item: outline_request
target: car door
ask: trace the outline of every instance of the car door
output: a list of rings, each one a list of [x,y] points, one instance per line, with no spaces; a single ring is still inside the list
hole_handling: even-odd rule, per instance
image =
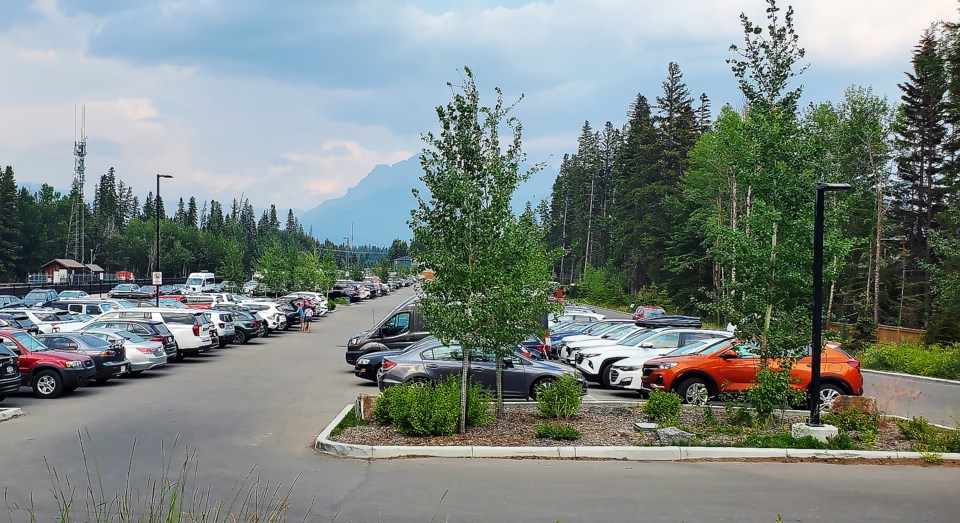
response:
[[[437,382],[460,373],[462,365],[462,348],[458,345],[454,344],[447,346],[436,346],[430,349],[425,350],[420,353],[422,364],[426,373],[432,381]]]
[[[393,316],[379,328],[379,342],[385,345],[391,349],[401,349],[411,344],[409,336],[411,325],[411,312],[399,312]]]
[[[37,358],[28,350],[21,347],[13,340],[6,337],[0,336],[0,341],[5,347],[13,352],[18,356],[19,362],[19,368],[24,385],[26,382],[29,370],[33,368],[36,364]]]
[[[746,344],[738,344],[731,347],[730,351],[722,351],[721,354],[734,352],[736,357],[718,358],[718,374],[720,378],[719,384],[721,392],[738,392],[746,390],[753,386],[759,366],[759,354],[754,346]]]

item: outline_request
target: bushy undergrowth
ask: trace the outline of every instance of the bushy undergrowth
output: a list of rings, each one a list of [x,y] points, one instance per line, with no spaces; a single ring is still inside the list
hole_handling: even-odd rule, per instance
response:
[[[917,342],[902,342],[894,344],[875,344],[869,346],[858,354],[860,361],[864,368],[897,372],[923,376],[960,380],[960,344],[945,345],[927,345]]]
[[[660,425],[675,425],[679,420],[681,409],[681,399],[676,393],[655,390],[650,393],[649,398],[643,406],[643,412],[649,416],[653,421]]]
[[[558,423],[553,422],[549,423],[539,423],[534,426],[534,433],[537,438],[547,438],[557,440],[579,440],[582,436],[581,431],[569,423]]]
[[[836,409],[824,414],[822,418],[824,423],[836,426],[842,433],[848,435],[865,448],[873,448],[879,441],[881,415],[877,412],[869,412],[852,406],[844,409]]]
[[[450,435],[456,432],[460,409],[460,383],[459,376],[453,376],[432,386],[428,384],[402,384],[385,389],[375,404],[372,418],[378,423],[393,426],[402,433],[413,435]],[[467,405],[467,425],[480,426],[490,422],[492,418],[490,414],[491,396],[480,384],[473,384],[468,388]]]
[[[858,447],[849,435],[842,433],[829,439],[826,443],[822,442],[811,436],[805,436],[798,438],[786,433],[768,434],[759,433],[748,436],[743,443],[742,447],[765,448],[821,449],[838,450],[852,450]]]
[[[931,424],[924,417],[915,417],[908,420],[895,420],[903,436],[913,441],[912,447],[915,452],[944,452],[953,453],[960,452],[960,427],[956,430],[947,430],[941,429]]]
[[[544,384],[537,394],[538,408],[541,415],[547,418],[569,420],[577,411],[582,401],[583,386],[571,375],[565,375],[550,384]]]

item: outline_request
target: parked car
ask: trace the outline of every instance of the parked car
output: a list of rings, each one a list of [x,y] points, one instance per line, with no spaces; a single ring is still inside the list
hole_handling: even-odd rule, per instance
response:
[[[236,331],[233,316],[230,312],[213,309],[208,309],[204,311],[209,318],[215,329],[218,336],[218,343],[219,347],[223,347],[234,341]]]
[[[616,324],[611,328],[601,329],[595,334],[584,334],[568,336],[559,344],[568,352],[578,351],[585,348],[599,346],[614,345],[646,329],[639,327],[630,323]]]
[[[136,284],[125,283],[116,285],[113,289],[108,292],[108,297],[113,298],[132,298],[130,299],[146,298],[151,297],[146,293]]]
[[[666,315],[666,311],[662,307],[645,305],[640,305],[635,310],[632,317],[633,320],[648,319],[661,316]]]
[[[582,321],[593,322],[605,319],[605,316],[600,314],[589,312],[573,311],[556,316],[551,316],[548,325],[551,327],[560,323],[572,321]]]
[[[58,295],[55,290],[47,289],[32,289],[21,301],[21,306],[30,307],[44,304],[57,299]]]
[[[0,344],[0,403],[4,400],[6,395],[13,393],[18,392],[21,386],[21,376],[19,368],[19,360],[17,355],[4,345]]]
[[[24,330],[33,335],[39,334],[39,328],[25,313],[4,310],[0,312],[0,319],[4,320],[9,326],[12,329]]]
[[[145,299],[133,300],[132,304],[136,307],[153,307],[158,306],[162,308],[185,309],[191,308],[182,303],[177,295],[173,295],[172,297],[162,297],[158,300],[154,299]]]
[[[159,292],[159,287],[152,285],[147,285],[139,287],[140,292],[146,295],[147,298],[155,298]]]
[[[358,333],[348,340],[345,357],[347,364],[354,365],[360,356],[372,352],[395,349],[401,349],[430,335],[426,327],[426,323],[419,312],[419,300],[414,296],[409,298],[388,314],[372,329]]]
[[[664,356],[649,360],[643,364],[642,388],[647,391],[664,390],[676,392],[684,402],[700,404],[723,393],[742,393],[756,385],[756,376],[760,366],[760,357],[756,346],[736,341],[712,345],[694,353]],[[822,405],[829,407],[840,395],[863,395],[863,382],[859,361],[845,352],[835,343],[828,342],[823,346],[821,357],[821,384],[819,393]],[[810,394],[812,357],[808,354],[794,364],[790,373],[794,381],[791,386]],[[776,360],[770,363],[776,368]]]
[[[87,324],[82,331],[93,330],[125,331],[144,339],[162,344],[168,361],[177,361],[181,359],[178,353],[177,344],[173,334],[162,321],[138,319],[119,319],[99,320]]]
[[[599,382],[605,387],[611,387],[610,369],[615,362],[628,358],[637,358],[641,357],[654,358],[701,339],[730,337],[731,333],[724,331],[678,328],[663,328],[637,333],[616,345],[586,348],[576,354],[576,367],[588,380]]]
[[[49,303],[49,307],[79,314],[83,314],[98,315],[114,308],[122,308],[119,303],[113,300],[104,300],[89,298],[62,298]]]
[[[445,345],[439,342],[431,344],[401,354],[384,358],[382,364],[382,373],[377,385],[382,389],[403,383],[414,383],[433,384],[453,376],[461,372],[462,349],[456,342]],[[503,358],[502,389],[504,398],[536,399],[542,386],[552,383],[564,375],[571,375],[581,382],[585,394],[587,388],[586,383],[578,373],[561,364],[530,359],[514,353],[511,357]],[[496,390],[495,357],[492,351],[475,350],[471,354],[471,375],[488,390]]]
[[[94,360],[96,371],[94,378],[97,383],[103,384],[114,378],[121,376],[128,371],[130,362],[126,357],[126,353],[122,342],[110,342],[82,333],[66,333],[44,334],[37,336],[38,341],[50,348],[56,350],[81,352],[89,356]]]
[[[78,290],[63,290],[58,295],[58,299],[62,300],[67,299],[72,299],[87,298],[91,296],[87,292]]]
[[[650,359],[645,357],[635,357],[617,361],[612,366],[610,372],[610,385],[614,388],[637,390],[641,395],[647,395],[642,386],[642,375],[643,365]],[[696,353],[707,350],[712,346],[720,344],[728,345],[730,342],[729,338],[708,338],[693,342],[668,353],[663,356],[677,356]]]
[[[31,387],[36,398],[57,398],[64,392],[71,391],[85,384],[96,375],[95,363],[92,358],[82,353],[52,350],[25,331],[0,330],[0,343],[17,355],[22,386]]]
[[[211,309],[230,313],[234,323],[234,338],[233,342],[237,344],[245,344],[251,339],[261,337],[265,334],[265,329],[261,320],[249,311],[242,309],[237,306],[230,306],[220,305],[215,309]]]
[[[256,280],[251,280],[243,284],[242,288],[242,292],[246,294],[253,294],[262,293],[261,286]]]
[[[162,308],[137,308],[106,312],[97,320],[104,321],[115,319],[147,319],[160,321],[165,324],[176,340],[179,360],[189,355],[195,356],[212,348],[214,344],[210,331],[210,323],[201,310],[185,310]]]
[[[240,304],[241,307],[251,312],[262,320],[265,324],[265,336],[269,335],[272,331],[284,330],[286,326],[286,314],[278,308],[278,304],[274,302],[258,301],[248,301]]]
[[[21,300],[17,296],[9,295],[0,295],[0,309],[9,306],[15,306],[20,304]]]
[[[122,345],[125,350],[125,354],[129,362],[131,374],[139,374],[146,370],[164,367],[168,360],[163,343],[149,340],[125,330],[96,330],[91,329],[83,331],[85,335],[96,337],[110,343]]]
[[[336,282],[328,293],[328,298],[333,299],[344,297],[349,299],[351,303],[359,302],[362,298],[362,294],[359,286],[349,282]]]
[[[69,312],[54,308],[40,308],[32,307],[30,308],[23,308],[3,309],[7,313],[20,313],[26,316],[38,329],[39,333],[50,333],[58,331],[63,327],[70,328],[74,326],[68,324],[76,323],[76,318]]]

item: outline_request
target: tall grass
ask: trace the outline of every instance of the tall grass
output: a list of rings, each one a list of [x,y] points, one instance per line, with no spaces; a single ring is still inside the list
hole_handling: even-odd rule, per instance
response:
[[[926,345],[916,342],[902,342],[894,344],[875,344],[869,346],[857,354],[864,368],[878,370],[885,370],[923,376],[959,380],[960,376],[960,343],[947,346],[939,345]]]
[[[255,465],[238,484],[234,485],[227,499],[217,499],[213,493],[214,484],[201,485],[198,480],[198,468],[195,452],[180,446],[179,433],[169,449],[161,442],[161,461],[163,465],[160,476],[148,475],[142,489],[135,484],[133,463],[138,442],[134,440],[127,465],[123,491],[113,491],[104,487],[101,470],[96,455],[87,450],[88,444],[92,439],[88,431],[77,433],[85,470],[80,482],[59,473],[56,467],[44,459],[51,485],[49,493],[52,499],[47,502],[32,492],[28,503],[21,504],[9,498],[7,488],[3,489],[9,522],[52,520],[46,513],[54,513],[53,520],[64,523],[84,521],[89,522],[204,523],[259,523],[285,521],[290,505],[290,497],[299,479],[299,474],[288,487],[278,484],[274,486],[258,477]],[[312,503],[302,520],[306,522],[313,507]]]

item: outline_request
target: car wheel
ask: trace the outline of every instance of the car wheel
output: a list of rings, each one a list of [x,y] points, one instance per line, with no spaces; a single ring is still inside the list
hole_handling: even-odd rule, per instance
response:
[[[55,398],[61,395],[64,389],[62,379],[59,373],[51,370],[42,370],[34,378],[32,386],[34,396],[38,398]]]
[[[704,405],[709,401],[710,395],[709,389],[703,379],[699,378],[690,378],[685,380],[678,386],[677,391],[681,398],[683,403],[695,405]]]
[[[846,393],[838,386],[830,383],[826,383],[821,385],[820,390],[820,398],[821,410],[829,410],[837,399]]]
[[[379,382],[382,377],[384,373],[384,371],[382,367],[382,365],[377,365],[374,372],[375,376],[375,382],[379,383]]]
[[[237,344],[246,344],[249,339],[249,338],[245,331],[241,330],[237,330],[235,337],[235,340]]]
[[[550,377],[545,377],[547,378],[542,378],[536,381],[531,388],[530,396],[534,401],[538,401],[539,396],[543,389],[549,386],[554,383],[557,379]]]
[[[600,373],[600,379],[601,383],[604,388],[611,388],[612,377],[611,376],[613,362],[610,362],[602,367]]]

